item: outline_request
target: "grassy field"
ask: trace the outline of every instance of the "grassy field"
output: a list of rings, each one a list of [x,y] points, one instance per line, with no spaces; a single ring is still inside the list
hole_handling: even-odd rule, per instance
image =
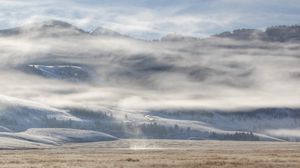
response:
[[[164,140],[160,141],[152,140],[145,141],[137,140],[119,140],[121,141],[80,144],[71,144],[53,148],[43,149],[9,150],[0,150],[0,167],[3,168],[57,168],[64,167],[77,168],[82,167],[86,168],[119,167],[168,167],[172,168],[177,167],[192,168],[196,167],[203,168],[215,168],[219,167],[232,168],[236,167],[247,168],[300,168],[300,143],[272,142],[231,142],[209,141],[168,141]]]

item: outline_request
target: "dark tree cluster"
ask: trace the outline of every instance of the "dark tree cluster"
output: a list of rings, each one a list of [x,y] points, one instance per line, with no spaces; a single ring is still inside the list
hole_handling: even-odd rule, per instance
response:
[[[258,141],[261,139],[256,135],[255,135],[251,132],[236,132],[233,134],[218,134],[214,132],[213,131],[210,135],[211,140],[212,139],[221,140],[228,140],[245,141]]]

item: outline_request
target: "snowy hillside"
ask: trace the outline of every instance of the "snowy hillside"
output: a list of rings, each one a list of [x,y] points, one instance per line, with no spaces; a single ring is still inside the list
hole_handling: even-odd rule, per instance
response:
[[[89,142],[104,141],[108,141],[117,140],[118,138],[112,136],[104,133],[93,131],[82,130],[74,129],[68,129],[54,128],[50,129],[46,128],[40,128],[38,129],[34,128],[23,132],[13,133],[6,133],[4,132],[0,133],[0,149],[5,149],[26,148],[49,147],[55,145],[59,145],[69,143],[78,143]]]
[[[120,138],[190,139],[237,140],[299,141],[300,116],[299,108],[300,61],[299,57],[300,45],[297,40],[299,34],[298,27],[275,27],[262,31],[248,29],[225,33],[216,37],[202,39],[171,34],[157,41],[149,41],[137,40],[100,27],[93,32],[88,32],[62,21],[48,21],[0,31],[0,125],[1,147],[25,144],[32,147],[40,145],[57,145],[65,143],[113,140]],[[269,40],[257,38],[265,36],[267,32]],[[278,37],[277,31],[281,32]]]

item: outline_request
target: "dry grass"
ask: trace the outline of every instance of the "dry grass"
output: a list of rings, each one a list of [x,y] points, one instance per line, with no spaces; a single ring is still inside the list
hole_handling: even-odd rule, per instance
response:
[[[0,167],[3,168],[56,168],[65,167],[77,168],[82,167],[86,168],[119,167],[148,167],[197,168],[217,168],[221,167],[228,168],[233,168],[237,167],[246,168],[299,168],[300,166],[300,143],[280,143],[258,142],[229,142],[207,141],[129,141],[117,141],[115,142],[108,142],[73,145],[68,145],[63,147],[47,149],[25,150],[4,150],[0,151]],[[134,146],[134,150],[127,148]]]

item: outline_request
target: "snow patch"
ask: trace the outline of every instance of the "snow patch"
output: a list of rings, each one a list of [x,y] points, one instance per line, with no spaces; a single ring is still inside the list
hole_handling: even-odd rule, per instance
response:
[[[12,149],[27,148],[48,147],[70,143],[79,143],[90,142],[107,141],[111,141],[116,140],[119,138],[101,132],[85,130],[74,129],[54,128],[32,128],[34,129],[29,129],[23,132],[15,133],[0,133],[0,149]]]

